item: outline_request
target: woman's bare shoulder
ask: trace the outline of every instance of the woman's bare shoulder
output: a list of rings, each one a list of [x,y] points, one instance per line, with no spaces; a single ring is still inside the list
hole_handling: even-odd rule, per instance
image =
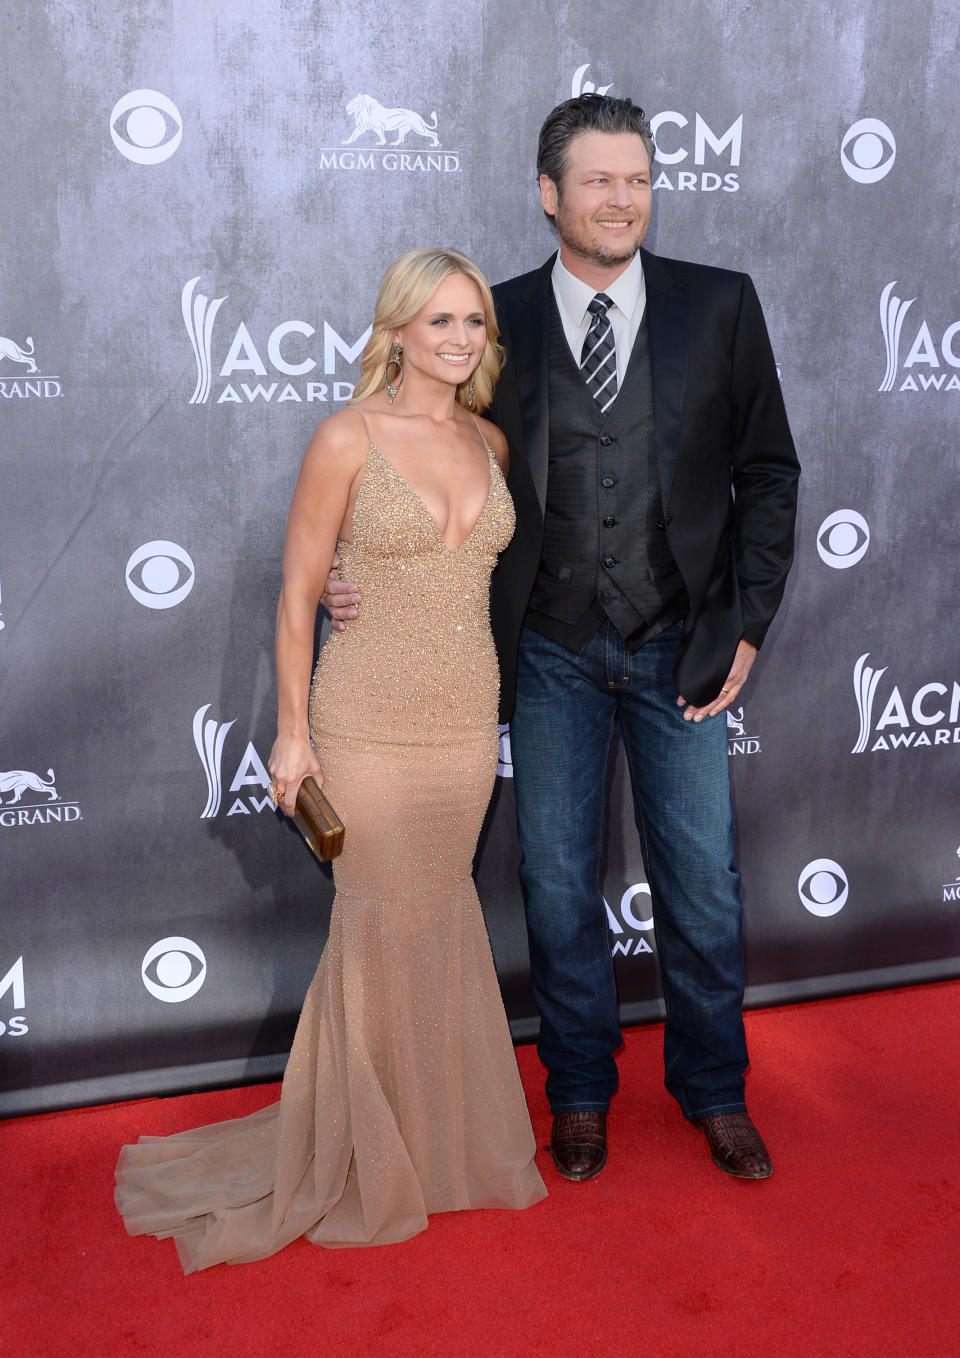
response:
[[[348,407],[330,414],[317,426],[307,447],[305,458],[321,462],[338,461],[361,462],[365,457],[369,438],[360,412],[355,408]]]

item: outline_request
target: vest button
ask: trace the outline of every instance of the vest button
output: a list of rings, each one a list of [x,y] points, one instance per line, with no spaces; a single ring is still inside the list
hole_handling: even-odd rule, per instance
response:
[[[615,517],[607,515],[603,520],[603,526],[607,528],[611,528],[617,525],[617,521]]]
[[[603,447],[608,447],[615,441],[609,434],[604,434],[599,437],[599,444]]]
[[[613,477],[609,476],[604,476],[601,482],[602,487],[608,489],[613,488],[615,483]]]
[[[617,560],[611,556],[605,556],[602,561],[603,566],[607,569],[611,569],[616,566]]]

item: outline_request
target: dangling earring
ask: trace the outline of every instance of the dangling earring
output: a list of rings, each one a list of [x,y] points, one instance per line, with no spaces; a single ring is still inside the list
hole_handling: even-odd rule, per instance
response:
[[[385,366],[385,380],[388,402],[392,405],[398,392],[403,379],[402,348],[399,342],[394,341],[390,357]],[[397,369],[395,384],[391,384],[390,377],[391,368]]]
[[[475,381],[471,378],[467,391],[468,405],[472,408],[474,404],[475,392]]]

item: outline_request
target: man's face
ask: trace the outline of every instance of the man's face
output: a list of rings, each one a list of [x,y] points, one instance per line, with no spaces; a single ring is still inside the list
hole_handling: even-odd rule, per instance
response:
[[[633,133],[583,132],[574,137],[567,148],[567,168],[559,186],[546,175],[540,175],[540,197],[545,210],[554,216],[564,262],[575,273],[578,259],[594,266],[620,271],[638,250],[648,232],[652,203],[651,168],[647,151],[640,136]]]

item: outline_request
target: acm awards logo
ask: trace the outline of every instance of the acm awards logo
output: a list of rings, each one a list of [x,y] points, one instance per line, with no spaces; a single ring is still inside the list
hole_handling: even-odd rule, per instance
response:
[[[943,894],[942,898],[944,903],[960,903],[960,873],[954,880],[943,884],[942,890]],[[960,857],[960,847],[957,848],[957,856]]]
[[[571,88],[571,98],[577,98],[584,94],[590,94],[595,93],[602,96],[608,94],[613,87],[612,82],[606,85],[598,86],[585,78],[587,72],[590,68],[590,63],[586,63],[577,68],[573,76]]]
[[[645,881],[628,887],[621,897],[619,905],[619,914],[615,913],[604,896],[603,903],[606,910],[609,930],[613,937],[611,952],[612,957],[646,954],[653,954],[653,948],[643,935],[654,930],[654,924],[650,887]]]
[[[702,192],[738,192],[741,186],[739,175],[735,170],[741,163],[743,128],[743,114],[739,115],[725,130],[716,133],[700,112],[695,112],[691,135],[690,118],[680,111],[666,110],[651,117],[650,124],[656,146],[654,160],[656,165],[671,167],[659,171],[653,182],[653,190],[672,190]],[[589,67],[589,62],[575,70],[570,94],[575,98],[584,93],[609,93],[614,84],[596,85],[584,79]],[[685,162],[684,169],[674,169]]]
[[[83,819],[79,802],[62,800],[55,785],[55,773],[50,767],[44,776],[25,768],[0,772],[0,827],[9,828],[77,822]],[[9,793],[9,801],[3,800]]]
[[[201,812],[201,819],[213,819],[220,814],[224,799],[223,753],[227,735],[237,721],[220,722],[207,715],[212,705],[208,703],[196,711],[193,721],[193,736],[196,749],[202,763],[207,784],[207,800]],[[258,814],[273,810],[273,803],[267,789],[270,781],[268,771],[253,742],[249,740],[227,788],[227,794],[243,793],[244,789],[257,787],[263,790],[262,796],[250,792],[235,797],[226,812],[227,816]]]
[[[6,1009],[5,1002],[7,995],[13,1012],[8,1015],[0,1015],[0,1038],[24,1036],[29,1030],[26,1015],[25,988],[23,958],[21,955],[0,980],[0,1009]]]
[[[227,403],[346,402],[353,396],[354,383],[336,379],[339,358],[347,364],[355,364],[372,332],[369,325],[353,343],[347,341],[326,321],[322,321],[322,340],[311,344],[319,332],[313,324],[300,319],[282,320],[266,333],[257,330],[256,339],[244,319],[237,323],[219,368],[214,360],[214,326],[221,308],[229,294],[213,298],[198,290],[200,275],[188,280],[181,292],[181,312],[196,364],[196,383],[188,404],[205,405],[215,393],[215,404]],[[230,380],[215,386],[215,375]],[[332,380],[319,381],[317,371]]]
[[[874,710],[880,706],[877,696],[883,676],[887,673],[887,667],[877,669],[867,664],[869,653],[865,653],[856,662],[853,673],[853,684],[859,720],[858,738],[850,753],[857,754],[955,744],[960,744],[960,683],[953,681],[950,685],[936,680],[921,685],[912,693],[894,685],[883,703],[879,716],[874,720]]]
[[[41,373],[35,355],[35,346],[32,336],[26,336],[22,343],[6,336],[0,336],[0,363],[4,370],[0,376],[0,397],[8,399],[48,399],[57,398],[63,395],[60,375]]]
[[[949,322],[941,332],[938,326],[932,331],[925,318],[915,330],[913,317],[907,334],[914,336],[902,364],[900,358],[905,321],[917,298],[903,300],[893,293],[898,281],[893,280],[883,288],[880,300],[880,320],[886,358],[885,372],[877,392],[960,391],[960,376],[956,370],[960,368],[960,320]]]
[[[352,128],[339,146],[319,149],[319,162],[321,170],[374,171],[428,173],[459,173],[462,167],[462,152],[444,149],[439,136],[439,119],[435,108],[427,115],[411,108],[386,106],[369,93],[359,93],[346,102],[346,117]]]

